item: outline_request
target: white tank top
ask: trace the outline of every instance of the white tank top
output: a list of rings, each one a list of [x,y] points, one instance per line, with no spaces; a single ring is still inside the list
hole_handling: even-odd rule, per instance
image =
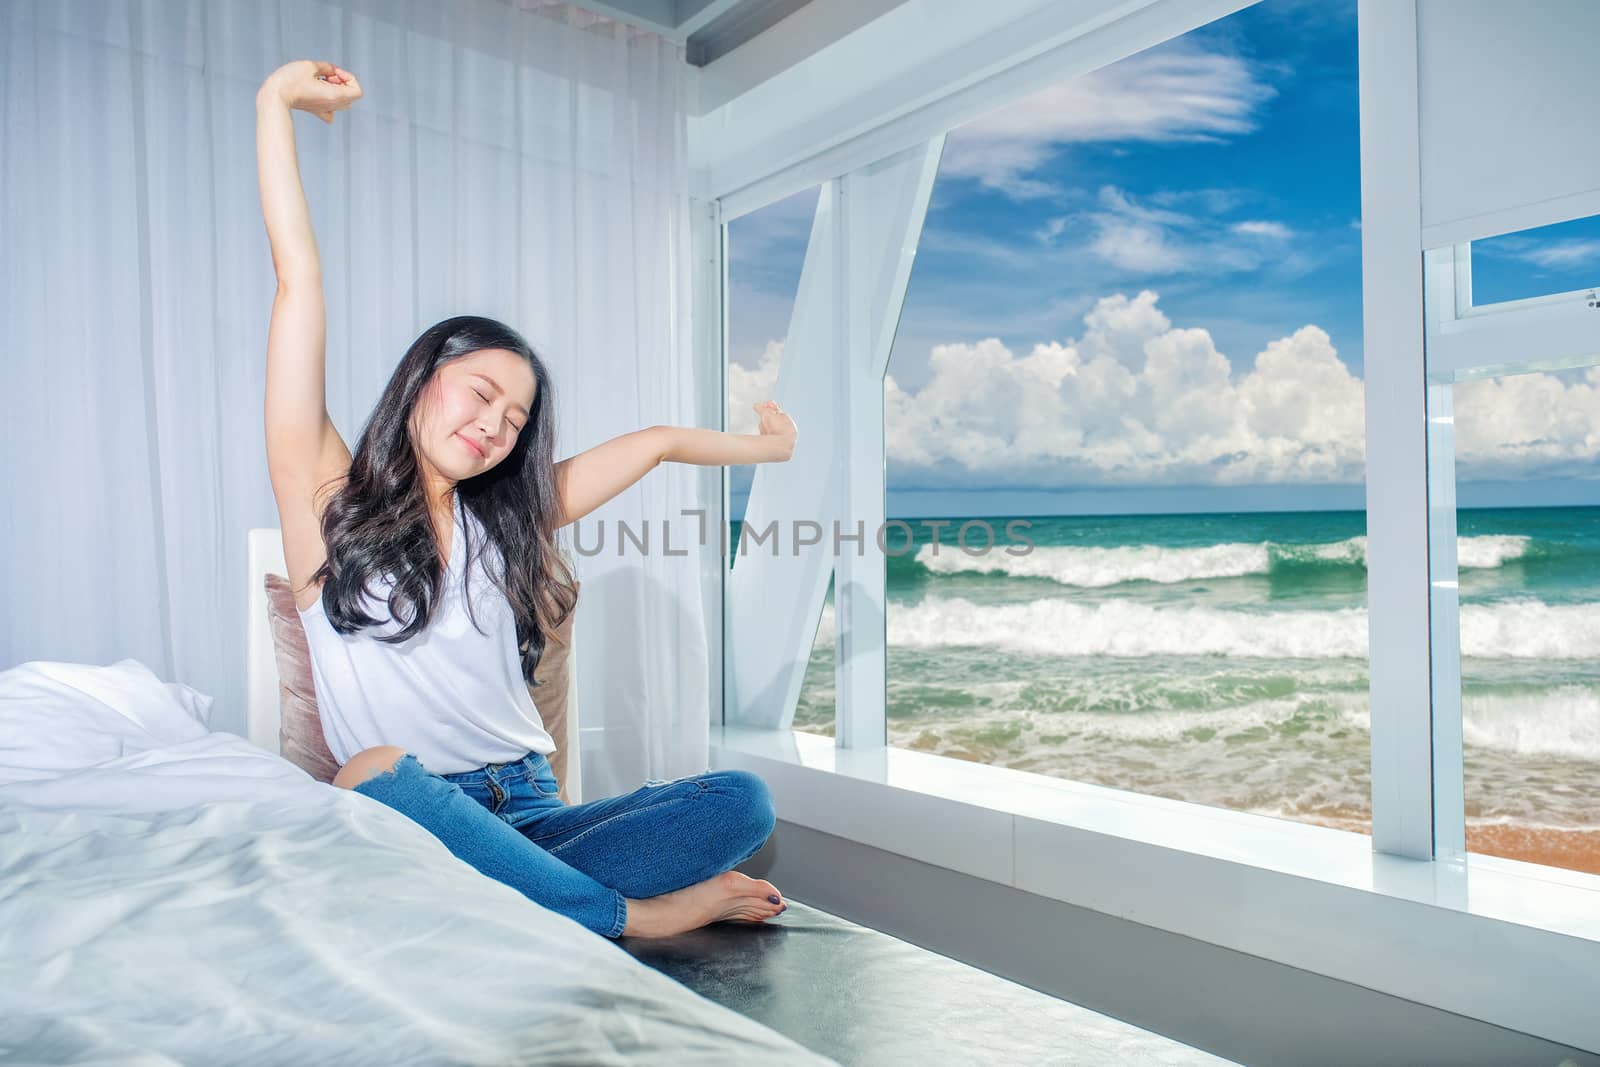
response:
[[[549,755],[557,749],[532,700],[521,671],[513,610],[484,568],[502,558],[457,496],[452,543],[443,592],[428,627],[403,643],[391,644],[374,639],[404,628],[390,615],[386,599],[393,579],[377,578],[378,595],[368,590],[363,607],[381,624],[352,635],[340,635],[327,617],[321,598],[299,612],[306,634],[318,707],[326,744],[341,766],[362,749],[380,745],[395,745],[412,754],[429,770],[443,775],[514,760],[533,752]],[[483,634],[475,627],[461,596],[466,550],[463,522],[470,517],[484,554],[472,575],[472,608]]]

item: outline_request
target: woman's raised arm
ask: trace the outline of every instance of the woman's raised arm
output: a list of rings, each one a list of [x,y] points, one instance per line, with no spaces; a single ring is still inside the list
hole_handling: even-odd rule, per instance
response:
[[[264,81],[257,94],[257,152],[261,204],[277,280],[267,345],[265,420],[268,465],[280,512],[291,576],[300,579],[319,563],[320,536],[315,536],[315,492],[348,469],[351,455],[327,415],[325,376],[326,319],[320,263],[297,163],[291,109],[304,109],[332,123],[334,112],[349,106],[362,94],[354,76],[330,63],[302,60],[283,65]]]
[[[353,75],[327,62],[301,60],[284,65],[267,77],[257,93],[257,132],[258,174],[263,214],[279,285],[321,284],[321,268],[298,166],[291,110],[297,108],[318,115],[331,125],[334,112],[348,107],[361,97],[361,90]]]

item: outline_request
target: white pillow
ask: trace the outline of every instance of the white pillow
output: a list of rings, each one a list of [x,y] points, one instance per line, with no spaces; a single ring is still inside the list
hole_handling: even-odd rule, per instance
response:
[[[125,755],[207,736],[213,698],[184,685],[164,682],[138,660],[127,658],[108,666],[34,660],[0,673],[0,780],[14,781],[53,776],[62,772],[97,765]]]

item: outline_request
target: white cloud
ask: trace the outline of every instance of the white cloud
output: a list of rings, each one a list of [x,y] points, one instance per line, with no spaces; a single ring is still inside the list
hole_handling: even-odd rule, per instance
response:
[[[1250,199],[1250,192],[1234,188],[1200,188],[1196,189],[1163,189],[1150,193],[1148,199],[1153,203],[1165,206],[1184,204],[1195,204],[1201,212],[1213,215],[1227,214],[1237,209]]]
[[[1118,218],[1156,226],[1190,226],[1196,223],[1196,218],[1189,214],[1165,208],[1150,207],[1137,200],[1125,191],[1115,186],[1105,185],[1098,190],[1098,200],[1106,213]],[[1163,202],[1156,197],[1150,197],[1151,202]]]
[[[1212,141],[1254,130],[1256,109],[1275,94],[1243,60],[1179,44],[1144,52],[1038,92],[950,132],[941,163],[941,176],[970,177],[1021,200],[1056,194],[1053,184],[1026,176],[1049,158],[1057,145],[1088,142],[1142,141],[1147,142]]]
[[[729,432],[751,434],[759,431],[759,419],[754,409],[754,404],[774,399],[783,346],[781,341],[769,341],[757,365],[752,368],[730,361],[727,372],[729,407],[727,424]]]
[[[1315,253],[1292,245],[1283,248],[1278,242],[1293,235],[1287,226],[1276,221],[1256,220],[1227,223],[1211,214],[1215,203],[1223,199],[1222,191],[1208,190],[1200,205],[1203,214],[1188,214],[1165,205],[1179,202],[1179,198],[1159,193],[1140,199],[1112,185],[1100,188],[1097,207],[1078,216],[1095,234],[1082,248],[1119,271],[1146,276],[1202,271],[1211,276],[1221,272],[1256,271],[1269,262],[1278,278],[1301,276],[1315,264]],[[1053,239],[1066,232],[1074,217],[1069,215],[1048,231]]]
[[[1541,470],[1548,476],[1595,477],[1593,462],[1600,454],[1600,366],[1579,375],[1534,373],[1460,383],[1454,388],[1454,405],[1457,463],[1470,478],[1495,480],[1525,477],[1529,471]]]
[[[1285,240],[1292,236],[1292,231],[1285,225],[1276,221],[1262,220],[1253,220],[1236,223],[1232,227],[1233,232],[1243,235],[1267,237],[1278,240]]]
[[[1047,220],[1044,227],[1035,233],[1036,238],[1042,243],[1047,244],[1055,240],[1063,231],[1069,219],[1064,216],[1058,216]]]
[[[1085,317],[1085,332],[1075,341],[1037,345],[1020,358],[994,338],[971,345],[937,345],[931,356],[933,378],[914,395],[886,382],[886,430],[889,461],[946,475],[952,484],[994,484],[1118,485],[1358,482],[1362,476],[1363,386],[1338,359],[1327,333],[1310,325],[1272,344],[1258,356],[1254,368],[1235,381],[1232,367],[1205,329],[1175,327],[1157,305],[1158,295],[1148,289],[1131,298],[1121,294],[1101,299]]]
[[[1536,243],[1529,241],[1512,254],[1516,257],[1546,269],[1564,268],[1594,260],[1600,262],[1600,240],[1586,239],[1572,239],[1550,243]]]
[[[996,339],[932,346],[927,384],[910,393],[889,374],[885,381],[886,459],[924,484],[971,486],[1358,484],[1364,479],[1364,392],[1323,329],[1311,323],[1269,343],[1239,375],[1206,330],[1173,325],[1150,290],[1101,298],[1085,316],[1083,334],[1073,341],[1041,343],[1020,356]],[[1529,374],[1456,387],[1457,450],[1461,480],[1589,472],[1600,451],[1600,367],[1581,375]],[[737,432],[756,432],[752,404],[772,396],[783,345],[772,341],[755,369],[729,366],[730,426]]]
[[[1170,320],[1156,306],[1158,295],[1150,290],[1142,290],[1131,300],[1121,295],[1100,299],[1083,318],[1087,329],[1078,346],[1086,360],[1091,362],[1104,358],[1114,359],[1135,374],[1142,372],[1145,361],[1144,351],[1147,343],[1171,329]]]
[[[1186,269],[1188,257],[1170,242],[1164,229],[1153,225],[1121,221],[1109,216],[1098,222],[1098,232],[1089,249],[1114,267],[1131,272],[1171,273]]]

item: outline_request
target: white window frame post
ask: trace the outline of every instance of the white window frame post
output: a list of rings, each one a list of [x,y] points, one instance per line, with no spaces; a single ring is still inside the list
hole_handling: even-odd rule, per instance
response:
[[[694,359],[697,383],[696,425],[727,429],[727,374],[726,227],[722,222],[719,201],[690,197],[690,295],[692,302]],[[706,514],[700,517],[698,542],[701,562],[703,613],[707,627],[709,722],[712,729],[725,722],[725,645],[727,598],[728,481],[726,467],[702,467],[699,472],[700,499],[706,501]]]
[[[1428,401],[1425,371],[1416,5],[1414,0],[1359,0],[1358,15],[1365,408],[1370,723],[1373,849],[1420,860],[1435,859],[1435,817],[1432,646],[1433,604],[1429,550]]]
[[[1423,291],[1428,531],[1429,658],[1432,750],[1431,773],[1434,859],[1466,864],[1463,724],[1462,719],[1457,506],[1452,376],[1436,372],[1431,356],[1436,348],[1438,322],[1455,310],[1457,277],[1451,249],[1425,254]]]
[[[942,135],[822,184],[774,395],[800,426],[800,443],[789,462],[758,466],[747,504],[744,524],[760,532],[777,521],[780,553],[739,554],[727,579],[726,723],[789,731],[831,574],[834,578],[836,630],[836,745],[878,750],[886,746],[886,561],[876,542],[885,513],[884,376],[944,140]],[[821,543],[800,543],[796,519],[821,526]],[[859,522],[862,541],[852,541]],[[834,529],[842,540],[835,553]]]
[[[847,175],[832,185],[835,198],[838,330],[837,355],[846,369],[835,378],[841,435],[838,530],[862,539],[834,552],[836,743],[840,748],[873,749],[887,746],[886,554],[877,541],[886,518],[884,393],[887,365],[945,139],[943,135]]]

